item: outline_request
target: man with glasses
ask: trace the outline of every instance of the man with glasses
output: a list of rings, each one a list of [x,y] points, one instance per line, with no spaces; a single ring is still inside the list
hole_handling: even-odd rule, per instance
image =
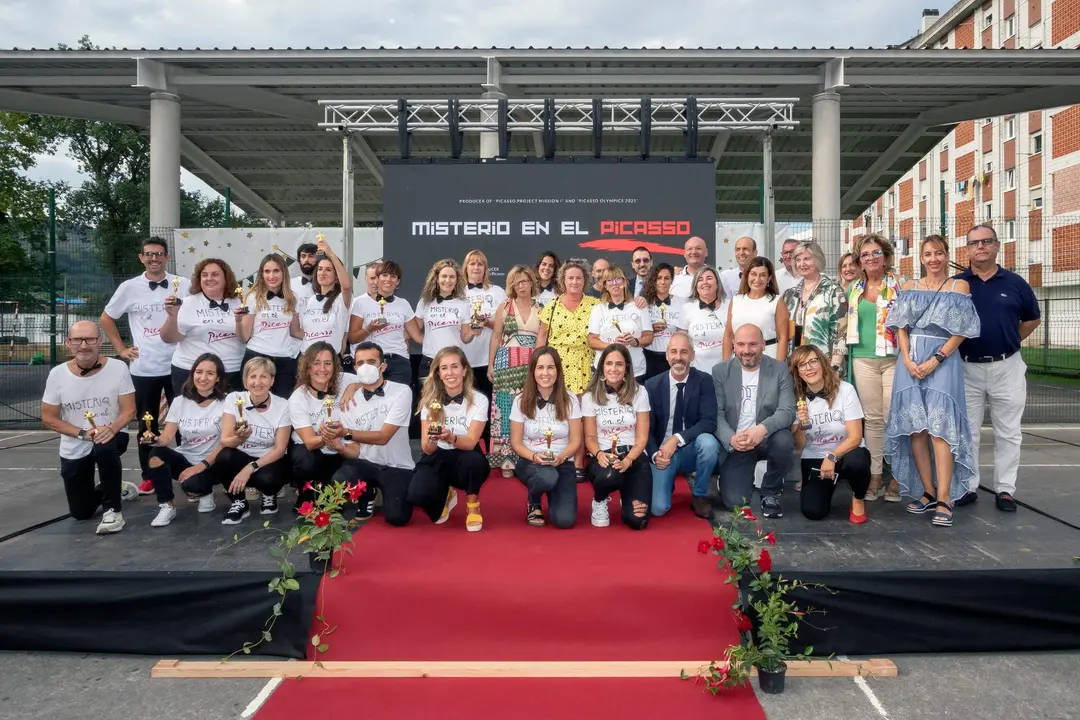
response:
[[[652,267],[653,259],[650,251],[645,246],[639,246],[633,250],[632,257],[632,263],[635,276],[634,286],[632,291],[631,296],[636,298],[641,296],[644,290],[646,280]]]
[[[1026,366],[1019,351],[1022,343],[1041,323],[1039,303],[1028,283],[1018,275],[1001,267],[997,262],[1000,244],[994,228],[987,224],[979,224],[967,232],[969,268],[955,277],[968,281],[972,300],[980,319],[981,330],[980,337],[965,339],[958,348],[964,363],[965,394],[968,416],[971,422],[974,448],[977,458],[980,442],[980,429],[988,400],[994,436],[994,488],[997,509],[1006,512],[1016,512],[1014,497],[1022,441],[1021,420],[1026,404]],[[980,482],[980,474],[977,466],[965,494],[955,503],[959,506],[975,503]]]
[[[794,272],[793,267],[793,251],[800,243],[799,239],[789,238],[784,241],[781,250],[781,266],[777,269],[776,276],[779,291],[781,295],[798,284],[799,279]]]
[[[127,366],[122,361],[100,356],[101,337],[99,327],[91,321],[78,321],[71,326],[66,343],[72,359],[52,369],[48,377],[42,399],[42,421],[47,428],[60,434],[61,472],[70,514],[76,520],[88,520],[101,506],[104,511],[96,532],[100,534],[117,533],[125,526],[121,511],[122,489],[122,471],[121,456],[128,446],[127,426],[135,416],[135,389]],[[101,484],[94,483],[95,467]]]
[[[166,242],[157,236],[143,240],[139,259],[145,268],[145,272],[120,284],[100,317],[100,325],[119,358],[127,362],[135,391],[136,414],[140,419],[148,413],[151,417],[150,429],[156,436],[160,434],[158,423],[162,392],[170,405],[175,395],[171,379],[171,361],[176,344],[162,342],[159,332],[166,319],[165,299],[173,294],[181,298],[189,296],[190,280],[166,272],[169,258]],[[140,443],[138,452],[143,481],[139,485],[139,494],[148,495],[154,492],[148,465],[151,446]],[[118,331],[116,323],[126,313],[132,343],[127,347]]]

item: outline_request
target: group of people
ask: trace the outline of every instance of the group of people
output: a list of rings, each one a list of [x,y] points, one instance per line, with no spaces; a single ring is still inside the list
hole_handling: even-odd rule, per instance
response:
[[[571,527],[577,518],[577,483],[592,484],[591,525],[608,527],[610,498],[619,495],[621,522],[639,531],[671,509],[676,474],[691,476],[691,509],[701,517],[711,517],[710,484],[715,473],[724,506],[746,505],[759,483],[762,515],[782,518],[781,494],[797,455],[801,459],[800,510],[808,519],[827,517],[839,479],[851,486],[850,522],[866,522],[866,501],[911,499],[907,511],[932,514],[935,525],[950,525],[954,505],[973,501],[979,482],[977,455],[981,414],[987,399],[995,420],[997,506],[1013,510],[1024,370],[1019,345],[1038,323],[1038,305],[1024,280],[997,265],[998,240],[992,228],[978,225],[966,236],[972,267],[951,278],[948,243],[933,235],[920,245],[921,278],[897,278],[890,241],[873,234],[858,239],[832,279],[817,243],[787,240],[777,269],[748,236],[735,242],[736,267],[722,272],[707,264],[708,250],[701,237],[686,240],[683,266],[656,263],[645,246],[631,253],[632,275],[602,258],[591,266],[544,252],[535,264],[511,267],[504,289],[492,283],[483,251],[434,263],[415,306],[397,294],[403,268],[389,259],[366,267],[364,291],[353,294],[351,274],[324,240],[297,248],[299,276],[290,278],[284,257],[264,256],[250,288],[241,288],[225,260],[202,259],[189,279],[168,273],[168,246],[157,237],[144,240],[140,254],[146,272],[121,284],[97,324],[78,321],[68,331],[71,360],[51,370],[43,398],[43,422],[61,435],[61,474],[73,518],[88,519],[103,508],[99,534],[122,530],[120,456],[128,446],[127,425],[136,420],[143,494],[155,494],[160,508],[151,525],[166,526],[177,516],[174,481],[200,512],[215,512],[214,488],[221,485],[229,502],[222,523],[239,524],[255,510],[273,515],[285,485],[296,488],[296,508],[324,481],[367,482],[357,515],[370,518],[378,504],[390,525],[408,524],[417,506],[434,523],[446,523],[464,492],[466,530],[483,528],[479,491],[494,469],[526,487],[525,521],[535,526]],[[419,416],[420,456],[414,460],[408,434],[412,417]],[[408,341],[421,346],[419,376],[413,380]],[[115,324],[127,314],[132,343],[125,343]],[[101,355],[102,332],[116,349],[117,359]],[[169,405],[162,424],[157,413],[163,392]]]

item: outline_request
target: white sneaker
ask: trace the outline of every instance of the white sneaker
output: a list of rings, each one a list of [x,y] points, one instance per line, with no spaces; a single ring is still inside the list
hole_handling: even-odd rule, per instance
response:
[[[176,518],[176,508],[166,502],[159,505],[159,510],[157,516],[151,521],[151,527],[163,527],[169,525],[172,520]]]
[[[104,511],[101,521],[97,528],[96,532],[100,535],[114,533],[121,531],[125,524],[122,513],[114,510],[109,509]]]
[[[608,527],[610,524],[609,503],[611,498],[605,498],[605,500],[598,502],[594,499],[592,502],[591,523],[594,527]]]
[[[213,494],[212,493],[207,495],[201,496],[198,500],[198,513],[209,513],[214,512],[216,506]]]

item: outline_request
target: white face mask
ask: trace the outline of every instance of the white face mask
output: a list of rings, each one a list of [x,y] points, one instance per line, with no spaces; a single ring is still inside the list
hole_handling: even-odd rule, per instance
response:
[[[372,385],[378,382],[381,374],[378,366],[365,363],[359,366],[355,370],[355,374],[359,382],[365,385]]]

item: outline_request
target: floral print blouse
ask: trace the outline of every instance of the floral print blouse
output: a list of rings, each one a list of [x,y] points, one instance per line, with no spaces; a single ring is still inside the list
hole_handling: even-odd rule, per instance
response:
[[[805,280],[800,280],[796,285],[785,292],[783,298],[793,324],[803,327],[800,345],[813,345],[820,349],[834,366],[841,368],[841,376],[845,367],[848,301],[843,290],[834,280],[822,275],[806,303],[801,302]],[[791,334],[793,350],[795,332]]]

